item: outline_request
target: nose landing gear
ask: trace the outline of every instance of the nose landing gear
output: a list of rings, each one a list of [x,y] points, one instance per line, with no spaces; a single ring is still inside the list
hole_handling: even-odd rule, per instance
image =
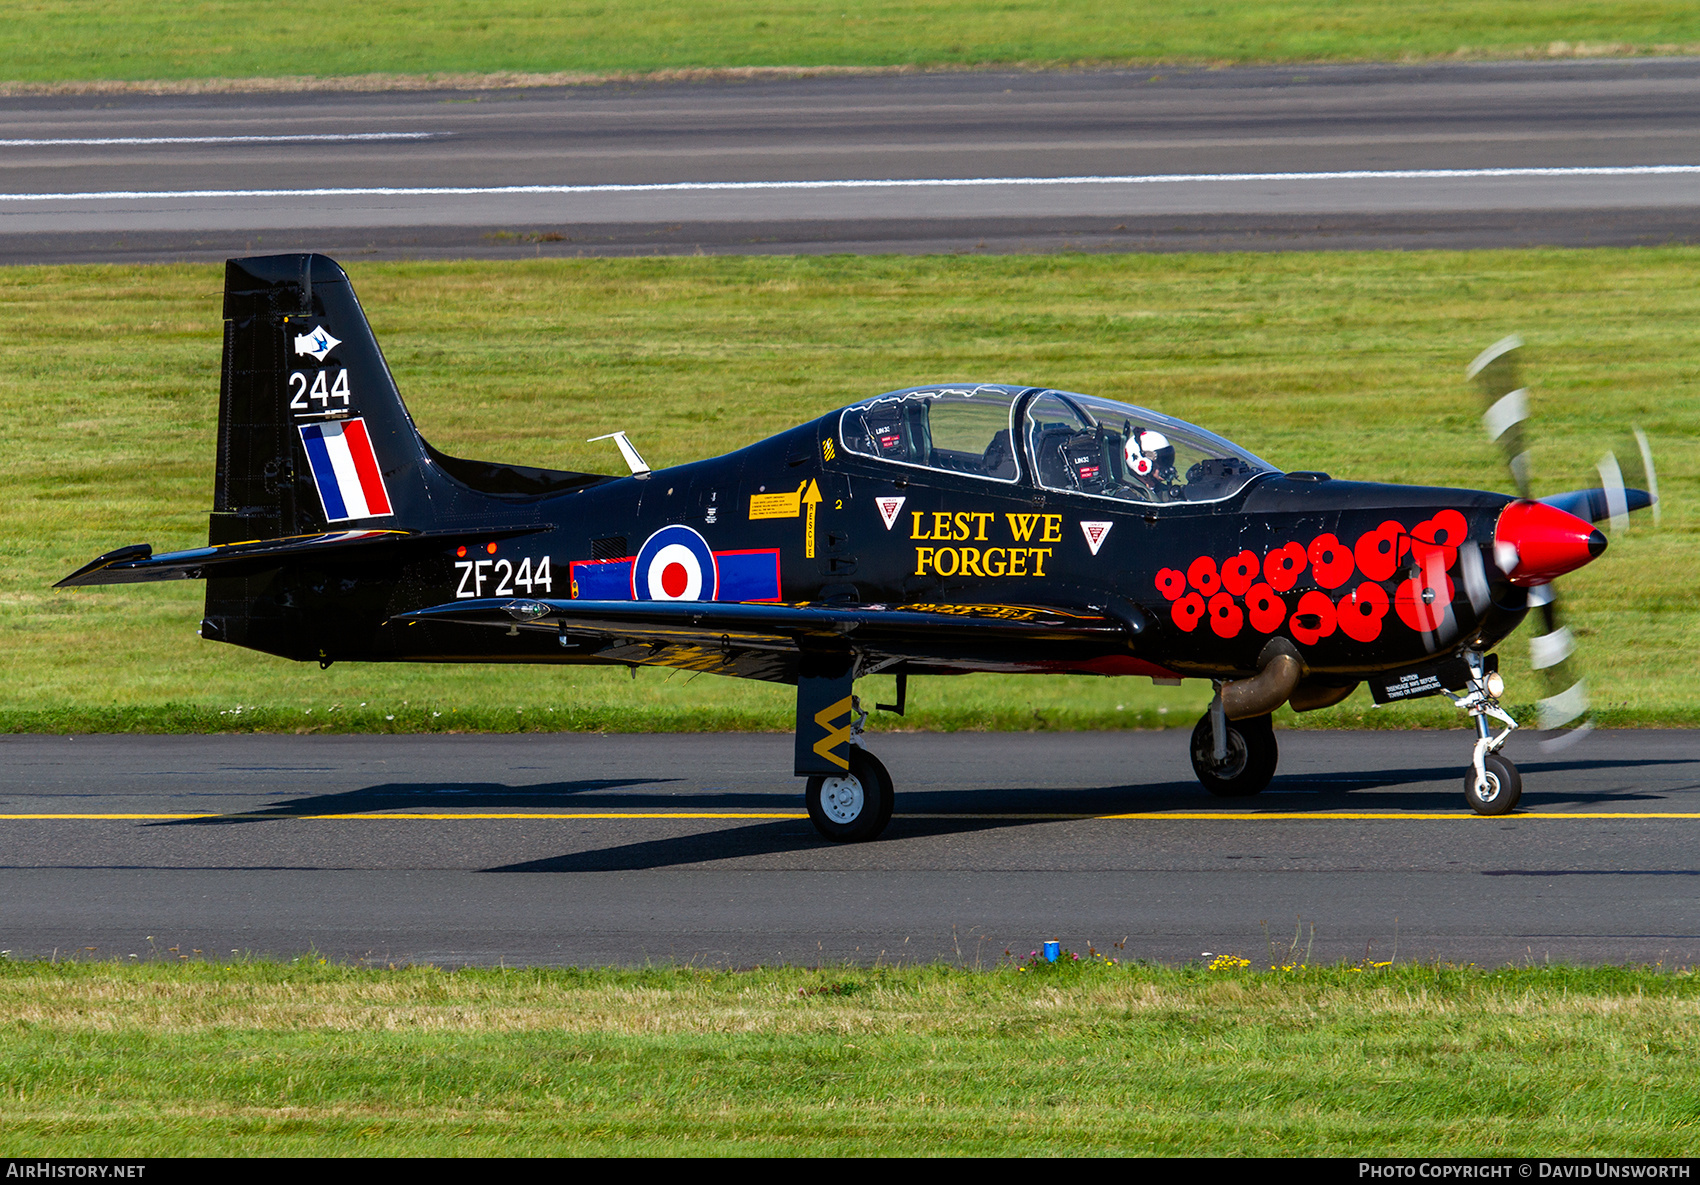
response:
[[[1498,697],[1504,692],[1504,682],[1497,670],[1497,664],[1472,651],[1463,654],[1470,676],[1463,693],[1451,696],[1455,705],[1471,716],[1478,734],[1473,750],[1471,766],[1465,776],[1465,799],[1471,809],[1481,815],[1502,815],[1510,813],[1517,805],[1521,792],[1520,776],[1514,764],[1498,753],[1518,725],[1513,718],[1500,707]],[[1492,730],[1489,717],[1505,725],[1497,734]]]

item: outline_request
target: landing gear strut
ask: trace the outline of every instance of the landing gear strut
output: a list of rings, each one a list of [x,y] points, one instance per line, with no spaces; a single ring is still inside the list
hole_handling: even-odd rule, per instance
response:
[[[1518,725],[1513,718],[1500,707],[1498,697],[1505,688],[1496,663],[1473,651],[1466,651],[1463,656],[1471,675],[1463,692],[1452,697],[1455,706],[1470,713],[1477,731],[1471,766],[1465,775],[1465,799],[1471,809],[1481,815],[1501,815],[1510,813],[1517,805],[1521,792],[1520,776],[1514,764],[1498,753]],[[1493,732],[1488,717],[1505,725],[1498,733]]]

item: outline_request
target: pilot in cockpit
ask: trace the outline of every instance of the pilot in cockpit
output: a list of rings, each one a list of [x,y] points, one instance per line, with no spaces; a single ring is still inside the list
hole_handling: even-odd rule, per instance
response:
[[[1178,477],[1175,464],[1175,449],[1165,435],[1155,430],[1133,429],[1127,432],[1124,442],[1124,456],[1127,472],[1132,479],[1155,493],[1169,489],[1177,483]]]

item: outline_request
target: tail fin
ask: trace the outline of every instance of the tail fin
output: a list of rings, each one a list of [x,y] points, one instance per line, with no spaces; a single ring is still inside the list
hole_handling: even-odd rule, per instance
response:
[[[344,547],[345,537],[375,535],[381,548],[400,538],[426,542],[451,527],[522,534],[543,526],[543,502],[552,494],[611,479],[602,476],[466,460],[442,455],[423,440],[407,410],[344,270],[325,255],[297,254],[231,260],[226,264],[225,325],[214,503],[209,530],[210,558],[193,553],[139,559],[134,554],[109,555],[70,578],[77,584],[201,575],[208,581],[203,636],[297,658],[371,652],[383,623],[394,567],[374,560],[372,546]],[[296,581],[279,569],[334,560],[342,565],[332,608],[314,580]],[[290,547],[224,548],[220,545],[290,539]]]
[[[225,329],[214,502],[209,534],[210,544],[301,535],[352,526],[421,527],[428,523],[428,448],[413,424],[345,272],[327,256],[302,254],[232,260],[227,263],[224,305]]]

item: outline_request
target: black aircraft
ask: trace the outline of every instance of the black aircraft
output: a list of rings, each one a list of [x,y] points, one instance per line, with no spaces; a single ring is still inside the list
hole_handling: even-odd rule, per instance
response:
[[[1652,503],[1650,495],[1616,486],[1534,500],[1486,492],[1337,481],[1320,472],[1284,472],[1215,434],[1143,408],[1047,388],[969,383],[918,387],[868,398],[726,456],[651,472],[622,432],[612,435],[632,472],[610,476],[456,459],[431,447],[410,418],[345,272],[323,255],[285,255],[229,261],[214,498],[208,547],[156,556],[146,544],[107,553],[60,582],[60,587],[188,578],[207,580],[202,636],[297,660],[650,664],[796,685],[795,763],[816,828],[832,841],[873,839],[893,813],[893,780],[860,742],[866,713],[852,688],[859,675],[893,673],[902,714],[909,675],[988,671],[1211,679],[1218,693],[1191,736],[1192,764],[1207,790],[1231,797],[1258,793],[1277,767],[1272,711],[1329,707],[1366,681],[1380,703],[1446,692],[1477,726],[1465,798],[1481,814],[1509,812],[1521,793],[1517,769],[1498,752],[1516,724],[1502,709],[1495,648],[1535,605],[1551,610],[1550,580],[1599,556],[1607,541],[1591,524]],[[1499,385],[1489,426],[1517,452],[1524,397],[1508,373],[1511,342],[1486,352],[1475,368]],[[1570,636],[1549,616],[1536,666],[1559,667]],[[1550,698],[1561,713],[1575,706],[1575,690]]]

